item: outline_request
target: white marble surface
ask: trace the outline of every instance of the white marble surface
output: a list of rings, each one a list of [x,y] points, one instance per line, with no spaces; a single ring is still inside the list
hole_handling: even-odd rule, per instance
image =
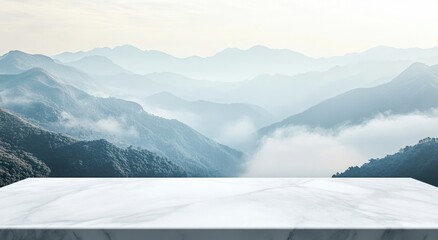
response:
[[[438,188],[410,179],[399,178],[395,179],[266,179],[244,178],[179,178],[144,179],[132,178],[79,179],[61,178],[40,178],[25,180],[0,189],[0,229],[438,229]]]

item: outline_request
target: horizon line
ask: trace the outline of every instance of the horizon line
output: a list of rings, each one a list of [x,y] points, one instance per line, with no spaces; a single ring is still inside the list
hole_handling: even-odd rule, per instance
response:
[[[129,47],[144,52],[158,52],[170,56],[174,58],[182,59],[195,58],[206,58],[213,57],[226,51],[230,51],[235,50],[244,52],[252,49],[259,48],[263,48],[276,51],[288,51],[297,54],[301,55],[308,58],[315,59],[324,59],[336,57],[340,57],[348,55],[357,54],[363,53],[374,49],[383,48],[402,50],[408,50],[412,49],[423,50],[430,50],[438,47],[438,45],[433,46],[425,48],[417,47],[409,47],[405,48],[399,47],[394,47],[386,45],[379,45],[372,47],[359,51],[351,52],[347,52],[342,54],[326,56],[318,57],[313,57],[292,49],[286,48],[275,48],[264,45],[258,44],[247,48],[229,47],[223,49],[214,53],[205,56],[195,55],[186,56],[186,57],[177,56],[162,50],[152,49],[142,49],[138,47],[133,44],[120,44],[122,45],[95,47],[87,50],[71,51],[64,51],[53,55],[37,52],[32,52],[18,49],[4,50],[0,52],[1,56],[3,56],[9,53],[14,51],[18,51],[30,54],[37,55],[42,55],[50,57],[56,59],[56,56],[63,54],[71,54],[86,53],[94,50],[101,49],[106,49],[113,50],[118,48]]]

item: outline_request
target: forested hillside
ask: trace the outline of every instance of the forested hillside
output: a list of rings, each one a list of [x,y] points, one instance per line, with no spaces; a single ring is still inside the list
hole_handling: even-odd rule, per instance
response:
[[[413,146],[408,146],[402,149],[397,154],[389,155],[381,159],[372,159],[360,167],[356,166],[348,168],[345,172],[336,174],[332,177],[411,177],[416,179],[433,185],[438,187],[438,138],[427,138],[422,140],[417,144]]]
[[[0,109],[0,187],[28,177],[144,177],[187,176],[181,167],[158,155],[147,150],[130,148],[122,149],[104,140],[88,141],[78,141],[72,138],[40,129],[5,111]]]

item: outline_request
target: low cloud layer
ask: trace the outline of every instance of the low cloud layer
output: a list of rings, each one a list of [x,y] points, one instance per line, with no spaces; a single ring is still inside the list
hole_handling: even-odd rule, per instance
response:
[[[234,122],[224,124],[220,129],[220,134],[215,140],[219,142],[227,145],[241,150],[245,150],[249,148],[251,144],[257,130],[252,120],[248,117],[243,117],[238,119]]]
[[[103,118],[96,121],[89,119],[83,118],[81,119],[77,118],[66,112],[61,113],[62,120],[62,124],[67,127],[72,128],[83,128],[102,133],[117,136],[125,136],[136,137],[139,135],[137,131],[133,126],[129,126],[126,121],[126,117],[112,118],[114,117]]]
[[[260,147],[248,162],[247,170],[244,176],[273,177],[329,177],[337,172],[343,171],[350,166],[360,165],[366,162],[371,158],[380,158],[396,152],[404,146],[416,144],[421,138],[438,136],[438,112],[434,111],[427,114],[418,113],[401,116],[380,116],[362,125],[347,127],[335,132],[324,130],[311,130],[301,127],[295,127],[278,130],[272,135],[263,139]]]
[[[184,123],[204,135],[222,144],[241,150],[245,150],[249,148],[253,141],[257,128],[251,118],[243,115],[236,119],[229,120],[229,117],[223,116],[222,118],[214,115],[205,114],[201,114],[189,111],[174,110],[174,111],[142,104],[144,108],[148,113],[168,119],[175,119]]]

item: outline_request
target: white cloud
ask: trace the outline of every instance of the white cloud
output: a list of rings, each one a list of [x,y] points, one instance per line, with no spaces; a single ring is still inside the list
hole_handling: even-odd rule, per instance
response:
[[[244,151],[252,147],[257,128],[250,117],[246,116],[243,116],[237,119],[229,120],[230,119],[219,118],[215,115],[212,116],[208,114],[196,113],[191,111],[171,110],[151,106],[138,100],[136,101],[141,103],[146,112],[168,119],[175,119],[189,126],[204,135],[219,143]]]
[[[202,122],[200,119],[200,115],[197,114],[189,111],[175,110],[170,110],[162,108],[152,106],[145,104],[140,101],[135,101],[141,103],[142,107],[146,110],[145,111],[149,113],[163,118],[170,119],[175,119],[184,123],[191,126],[197,126],[202,124]]]
[[[17,96],[13,94],[6,90],[5,90],[0,93],[0,104],[3,105],[24,105],[32,103],[31,97],[29,96]]]
[[[272,177],[325,177],[349,166],[364,162],[365,158],[354,149],[339,143],[335,136],[317,132],[310,132],[303,128],[291,128],[277,133],[274,135],[264,139],[261,147],[248,162],[248,169],[245,176]]]
[[[139,135],[137,131],[133,126],[129,126],[126,121],[126,118],[122,116],[117,119],[112,117],[99,119],[96,121],[90,119],[84,118],[78,118],[74,116],[67,112],[62,112],[61,114],[62,122],[63,126],[70,128],[76,128],[78,127],[92,130],[93,131],[109,134],[116,136],[129,136],[136,137]]]
[[[101,119],[97,121],[95,125],[99,130],[107,132],[113,134],[121,134],[123,131],[123,129],[120,123],[114,119],[110,118],[106,118],[108,119]]]
[[[416,144],[421,138],[438,136],[438,114],[436,110],[428,114],[417,113],[403,116],[380,116],[362,125],[344,128],[336,132],[323,130],[310,130],[300,127],[295,127],[279,130],[272,135],[263,139],[260,148],[249,160],[245,176],[298,177],[328,177],[339,171],[343,171],[350,166],[360,165],[371,158],[383,157],[396,152],[404,146]]]
[[[219,137],[218,135],[215,140],[226,145],[242,150],[246,149],[248,144],[251,144],[252,140],[255,136],[257,130],[252,120],[248,117],[243,117],[239,119],[238,118],[235,122],[231,122],[225,123],[223,127],[217,126],[220,127]]]

